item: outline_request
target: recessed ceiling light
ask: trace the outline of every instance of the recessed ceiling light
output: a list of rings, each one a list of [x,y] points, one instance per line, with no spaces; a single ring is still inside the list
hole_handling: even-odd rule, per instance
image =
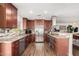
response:
[[[33,11],[31,10],[28,12],[31,14],[33,14]]]
[[[45,10],[44,13],[45,14],[47,14],[49,12]]]

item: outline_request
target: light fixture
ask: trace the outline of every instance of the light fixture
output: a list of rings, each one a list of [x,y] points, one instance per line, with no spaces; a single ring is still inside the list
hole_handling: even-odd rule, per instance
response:
[[[49,12],[45,10],[44,13],[45,14],[47,14]]]
[[[31,10],[28,12],[31,14],[33,14],[33,11]]]

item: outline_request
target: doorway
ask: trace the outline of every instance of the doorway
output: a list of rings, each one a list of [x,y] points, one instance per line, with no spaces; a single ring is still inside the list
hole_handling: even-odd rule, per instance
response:
[[[36,21],[35,19],[35,33],[36,37],[34,38],[36,38],[35,42],[44,42],[44,20],[42,19],[39,20],[38,18]]]

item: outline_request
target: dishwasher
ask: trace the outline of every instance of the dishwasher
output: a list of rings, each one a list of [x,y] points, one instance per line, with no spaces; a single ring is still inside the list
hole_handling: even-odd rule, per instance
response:
[[[19,41],[19,55],[22,55],[23,51],[24,53],[25,47],[25,38],[21,38]]]

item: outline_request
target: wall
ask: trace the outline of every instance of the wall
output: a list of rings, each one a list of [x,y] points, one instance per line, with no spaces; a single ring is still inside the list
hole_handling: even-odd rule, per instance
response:
[[[17,15],[18,21],[17,19],[18,29],[24,30],[23,29],[23,18],[20,13],[18,9],[18,15],[17,13],[18,17]]]
[[[55,25],[64,25],[68,26],[69,25],[73,25],[75,28],[76,26],[79,27],[78,24],[79,26],[79,22],[74,22],[72,23],[58,23]]]

